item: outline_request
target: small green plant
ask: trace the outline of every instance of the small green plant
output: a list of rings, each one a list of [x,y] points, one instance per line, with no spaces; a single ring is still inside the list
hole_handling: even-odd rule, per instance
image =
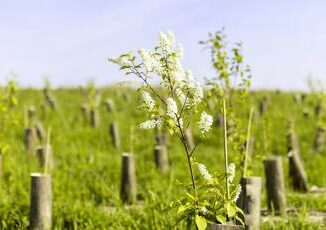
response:
[[[206,80],[209,88],[208,94],[208,98],[216,104],[219,105],[221,100],[225,99],[225,104],[228,115],[227,127],[228,127],[227,137],[234,152],[239,153],[235,155],[235,162],[239,162],[243,167],[243,175],[247,170],[247,153],[249,144],[251,124],[252,124],[252,110],[247,128],[242,116],[235,111],[243,112],[251,110],[249,94],[249,90],[251,83],[251,70],[249,66],[244,63],[244,58],[242,54],[242,47],[241,43],[237,43],[230,50],[226,42],[226,37],[223,30],[213,33],[209,33],[209,38],[205,41],[200,41],[200,43],[210,50],[212,64],[217,76]],[[224,111],[220,111],[221,114]]]
[[[204,100],[204,90],[201,84],[194,78],[189,70],[185,70],[181,65],[182,49],[181,45],[175,46],[175,42],[173,33],[165,34],[161,32],[158,46],[155,47],[153,51],[149,51],[142,49],[138,51],[140,58],[134,55],[130,52],[125,53],[115,58],[108,58],[112,63],[116,64],[124,71],[125,75],[134,75],[144,83],[139,89],[142,99],[139,108],[145,111],[150,119],[140,124],[139,127],[145,129],[162,128],[166,128],[170,134],[178,137],[183,145],[191,181],[190,188],[187,193],[187,198],[175,203],[179,208],[179,220],[186,220],[191,225],[195,222],[198,229],[205,229],[208,222],[218,223],[223,223],[236,217],[241,210],[237,209],[234,202],[235,196],[233,191],[230,195],[230,181],[227,173],[223,175],[226,181],[225,187],[221,186],[221,175],[217,174],[213,177],[208,174],[204,165],[199,163],[195,159],[195,151],[197,147],[204,139],[211,128],[214,119],[202,109],[202,104]],[[195,146],[191,148],[187,143],[185,132],[192,124],[198,124],[198,128],[201,134],[201,138]],[[161,95],[162,92],[156,89],[153,85],[152,80],[158,81],[163,89],[167,94],[167,98]],[[197,180],[195,173],[194,166],[198,166],[200,172],[207,180]],[[205,207],[209,212],[204,214],[203,211]],[[195,119],[199,119],[198,123]]]

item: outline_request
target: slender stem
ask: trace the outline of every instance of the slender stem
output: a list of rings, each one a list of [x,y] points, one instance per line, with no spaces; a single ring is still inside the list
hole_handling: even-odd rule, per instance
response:
[[[244,178],[247,174],[247,164],[249,151],[250,141],[251,137],[250,139],[251,131],[252,121],[253,111],[253,107],[251,107],[249,117],[247,132],[246,147],[244,159],[243,176]]]
[[[190,155],[191,157],[198,146],[200,144],[202,140],[198,141],[190,153],[189,157]]]
[[[144,81],[144,82],[149,88],[158,98],[165,106],[167,105],[165,101],[163,99],[152,87],[148,82],[146,78],[142,76],[142,74],[138,71],[134,69],[131,69],[132,72],[137,76]]]
[[[45,157],[44,170],[44,174],[46,174],[48,169],[48,160],[50,148],[50,140],[51,128],[48,128],[47,138],[46,142],[45,151]]]
[[[194,174],[192,165],[191,160],[191,154],[187,145],[185,136],[180,124],[179,117],[177,120],[178,125],[177,126],[180,132],[182,140],[183,145],[186,152],[188,165],[189,169],[191,175],[192,185],[194,192],[195,198],[197,199],[197,191],[196,187]],[[196,206],[197,204],[197,200],[196,201]]]
[[[183,112],[185,108],[185,106],[187,102],[190,91],[188,89],[188,91],[183,104],[180,112],[180,117],[181,117]]]
[[[223,109],[223,125],[224,143],[224,152],[225,168],[225,172],[226,176],[225,180],[226,184],[226,192],[227,200],[229,200],[230,196],[229,186],[228,171],[228,152],[227,135],[227,130],[226,111],[225,98],[222,99]]]

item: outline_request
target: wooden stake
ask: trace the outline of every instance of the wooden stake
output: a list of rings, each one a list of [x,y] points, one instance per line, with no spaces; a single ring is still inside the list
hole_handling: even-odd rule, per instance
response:
[[[154,149],[154,158],[156,166],[162,173],[165,173],[169,168],[169,163],[168,158],[167,147],[163,145],[156,145]]]
[[[315,109],[315,114],[317,118],[321,117],[323,113],[323,107],[320,101],[316,106]]]
[[[108,112],[114,112],[115,110],[115,105],[113,100],[111,99],[107,99],[105,103],[106,107]]]
[[[304,167],[301,160],[299,152],[295,151],[290,151],[288,155],[289,163],[289,175],[292,180],[292,185],[294,190],[304,192],[308,192],[308,186],[306,173],[304,169]]]
[[[36,144],[36,132],[34,128],[26,128],[24,134],[25,149],[29,152],[33,152],[35,148]]]
[[[52,225],[52,193],[51,176],[47,174],[33,173],[31,175],[31,186],[30,221],[30,230],[50,230]]]
[[[36,123],[35,128],[37,136],[40,142],[42,142],[44,139],[46,134],[45,133],[44,127],[43,126],[41,122],[37,122],[39,123]]]
[[[83,104],[80,108],[82,113],[84,123],[88,123],[90,111],[89,112],[89,108],[87,104]]]
[[[123,202],[124,203],[130,204],[134,204],[136,201],[137,188],[136,187],[136,180],[135,165],[134,158],[133,154],[126,153],[122,153],[122,159],[121,180],[121,190],[120,195]]]
[[[266,96],[264,96],[260,103],[259,107],[260,115],[261,115],[265,114],[266,110],[267,112],[268,100]]]
[[[278,156],[276,157],[271,157],[265,160],[264,159],[264,163],[266,182],[267,200],[269,211],[275,211],[276,214],[285,215],[286,213],[286,195],[285,191],[284,178],[282,161],[282,157]]]
[[[155,136],[155,141],[156,145],[162,145],[167,146],[168,144],[168,135],[167,135],[164,133],[157,133]]]
[[[114,122],[110,124],[109,128],[109,132],[111,136],[113,144],[115,148],[119,149],[121,144],[120,141],[120,136],[118,124],[115,122]]]
[[[90,115],[90,119],[91,125],[93,128],[97,128],[99,125],[99,115],[97,111],[98,110],[92,109],[91,108]]]
[[[242,189],[239,200],[238,201],[238,207],[243,210],[244,214],[245,214],[244,218],[244,222],[246,227],[246,229],[259,230],[260,228],[261,205],[261,189],[262,185],[261,178],[259,177],[242,177],[240,183],[242,187]]]
[[[45,145],[37,148],[37,155],[39,162],[39,164],[41,168],[45,168],[47,162],[48,166],[47,167],[51,168],[49,169],[53,168],[53,150],[52,146],[49,145],[47,149],[47,146]],[[48,157],[48,160],[46,160],[46,157]],[[46,152],[47,151],[49,152]]]
[[[325,129],[322,127],[318,126],[316,132],[316,134],[314,146],[314,150],[319,152],[319,151],[323,150],[324,146],[325,138]]]

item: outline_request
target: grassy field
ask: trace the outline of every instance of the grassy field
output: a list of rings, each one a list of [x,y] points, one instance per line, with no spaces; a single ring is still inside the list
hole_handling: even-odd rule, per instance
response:
[[[184,187],[179,181],[188,181],[189,179],[184,153],[178,139],[169,138],[169,156],[171,167],[168,173],[162,175],[155,168],[153,151],[155,142],[154,131],[135,129],[134,153],[136,160],[136,167],[139,204],[126,208],[121,202],[119,196],[120,187],[121,153],[130,151],[130,126],[135,127],[144,120],[144,114],[137,109],[137,92],[120,88],[109,88],[101,89],[102,101],[100,108],[100,127],[92,128],[83,118],[80,107],[85,101],[81,88],[59,89],[52,92],[58,103],[57,110],[42,109],[44,98],[41,90],[25,89],[18,92],[18,106],[6,112],[7,116],[2,119],[1,126],[2,140],[10,146],[2,161],[2,175],[0,181],[0,229],[27,229],[29,220],[30,173],[40,170],[36,156],[25,152],[23,137],[24,129],[27,125],[25,112],[30,105],[35,105],[37,118],[47,127],[51,127],[55,166],[51,172],[53,181],[53,229],[184,229],[184,225],[175,223],[176,210],[169,208],[170,203],[183,197],[185,192]],[[312,151],[317,124],[324,123],[324,117],[317,119],[314,112],[317,100],[315,95],[309,93],[303,103],[296,104],[293,98],[295,93],[282,93],[267,91],[250,93],[251,100],[256,107],[264,96],[268,98],[267,112],[260,116],[257,112],[253,122],[253,136],[255,141],[252,159],[250,163],[251,174],[264,178],[263,159],[272,154],[283,156],[284,170],[286,176],[287,202],[289,207],[296,208],[300,218],[289,218],[277,222],[270,221],[262,224],[262,229],[322,229],[326,227],[308,222],[304,217],[306,210],[326,211],[326,194],[302,194],[292,191],[288,178],[287,146],[286,142],[287,124],[289,119],[295,119],[295,130],[299,138],[301,153],[310,184],[326,188],[326,149],[319,152]],[[204,145],[199,146],[197,156],[198,160],[205,163],[209,170],[223,171],[222,128],[215,125],[213,131]],[[112,121],[118,122],[121,136],[121,150],[113,147],[108,127]],[[113,98],[117,111],[109,113],[103,102],[108,98]],[[237,161],[237,154],[230,145],[230,162]],[[262,198],[263,209],[266,206],[266,193],[263,185]],[[237,111],[246,123],[248,115],[246,111]],[[124,100],[123,93],[128,93],[130,100]],[[198,139],[199,135],[194,129],[194,137]],[[217,109],[208,112],[215,115]],[[236,177],[240,177],[239,169]]]

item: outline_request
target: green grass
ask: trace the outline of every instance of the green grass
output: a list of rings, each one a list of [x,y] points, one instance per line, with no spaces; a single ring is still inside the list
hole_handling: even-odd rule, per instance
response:
[[[51,127],[55,166],[51,173],[53,178],[53,229],[185,229],[182,224],[175,225],[176,210],[169,208],[170,203],[183,197],[185,193],[184,186],[177,181],[189,181],[186,159],[182,147],[177,138],[169,137],[169,156],[171,163],[171,168],[167,174],[162,175],[155,169],[153,152],[154,148],[154,131],[135,129],[135,153],[139,204],[125,209],[119,198],[120,183],[121,153],[130,151],[130,127],[135,126],[146,119],[146,115],[137,109],[137,93],[129,90],[131,100],[127,102],[122,97],[123,88],[102,89],[102,99],[111,98],[115,100],[116,112],[108,113],[103,103],[100,108],[100,127],[95,129],[83,121],[80,106],[85,101],[80,89],[60,89],[53,92],[58,102],[58,109],[53,111],[49,108],[42,112],[43,95],[41,90],[27,89],[19,91],[19,104],[1,123],[2,138],[11,148],[3,157],[3,174],[0,180],[0,229],[24,229],[28,228],[30,185],[30,173],[39,170],[36,157],[27,154],[24,149],[23,139],[24,121],[24,110],[30,105],[35,105],[38,117],[46,127]],[[263,117],[257,116],[253,123],[253,134],[255,138],[254,155],[250,163],[252,174],[264,177],[262,159],[271,154],[284,155],[284,170],[287,176],[286,143],[286,125],[289,118],[295,119],[297,133],[300,139],[301,153],[311,185],[326,187],[326,151],[315,153],[311,151],[317,122],[313,112],[316,101],[314,96],[310,94],[302,106],[293,102],[293,94],[269,92],[252,92],[252,100],[256,106],[263,95],[268,95],[270,99],[268,110]],[[197,153],[197,160],[206,164],[209,170],[223,171],[222,129],[216,126],[204,145],[199,146]],[[326,211],[326,195],[301,194],[293,192],[287,179],[287,196],[288,206],[302,209]],[[322,226],[313,225],[300,218],[289,222],[267,223],[262,226],[263,229],[318,229]],[[109,124],[116,120],[119,124],[122,146],[120,150],[114,149],[108,129]],[[262,120],[268,120],[269,125],[268,132],[269,152],[263,152]],[[235,161],[238,157],[230,145],[230,162]],[[312,112],[310,117],[306,119],[302,113],[305,108]],[[247,112],[238,111],[243,118],[243,123],[247,122]],[[266,208],[265,188],[263,188],[262,203]],[[195,138],[199,138],[198,133],[194,131]],[[238,178],[241,172],[237,170]],[[212,115],[215,111],[209,111]]]

